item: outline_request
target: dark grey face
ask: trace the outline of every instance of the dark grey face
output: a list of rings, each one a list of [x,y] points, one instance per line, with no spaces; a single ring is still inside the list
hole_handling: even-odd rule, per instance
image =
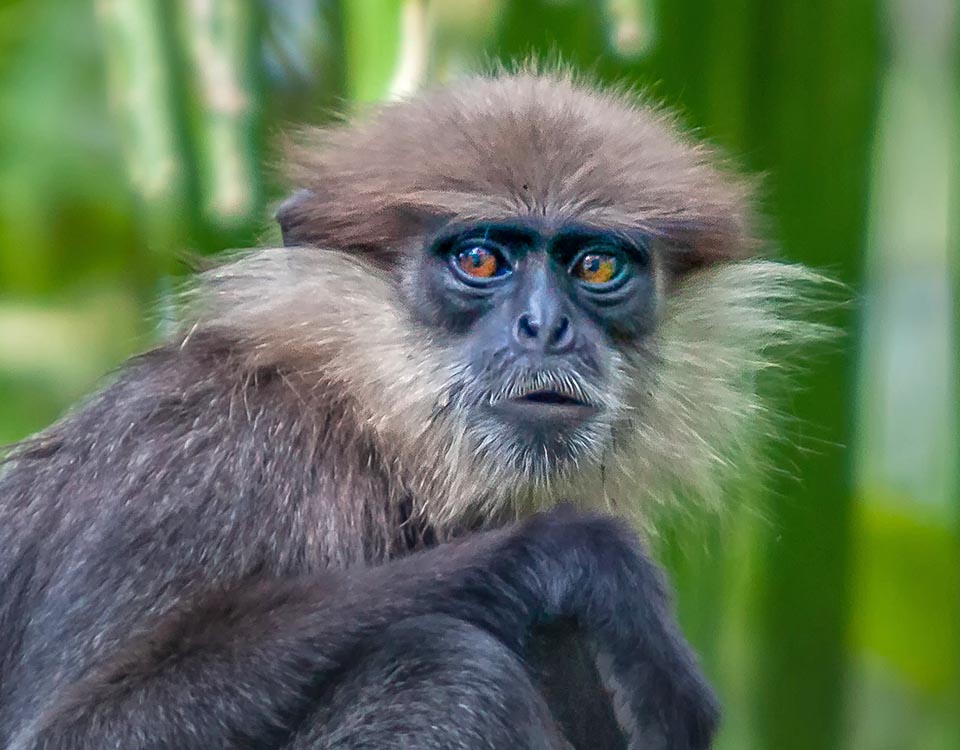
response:
[[[515,463],[515,468],[543,472],[561,463],[603,453],[622,397],[617,365],[621,351],[654,328],[656,313],[655,284],[649,245],[645,238],[575,225],[548,228],[533,221],[521,223],[450,224],[430,240],[414,278],[415,307],[425,322],[444,331],[459,349],[458,357],[464,364],[464,375],[452,407],[464,409],[479,451]]]

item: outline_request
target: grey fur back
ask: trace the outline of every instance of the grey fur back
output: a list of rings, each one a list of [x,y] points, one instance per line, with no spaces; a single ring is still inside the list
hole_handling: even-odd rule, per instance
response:
[[[223,586],[256,575],[280,575],[376,562],[422,544],[422,530],[403,525],[408,504],[403,488],[391,481],[372,440],[351,415],[351,404],[331,387],[325,392],[322,410],[308,404],[303,391],[278,368],[249,372],[235,366],[230,343],[202,335],[182,347],[168,346],[135,358],[114,383],[78,411],[14,450],[0,476],[0,591],[15,593],[0,598],[0,739],[7,735],[9,717],[24,710],[23,701],[40,701],[55,685],[28,685],[32,675],[53,674],[56,684],[76,677],[79,645],[94,642],[97,653],[106,653],[131,633],[112,630],[110,624],[142,621],[144,614],[158,613],[199,585]],[[166,559],[162,575],[132,587],[136,567]],[[46,612],[41,623],[24,616],[30,612]],[[71,598],[75,591],[87,592],[81,600]]]

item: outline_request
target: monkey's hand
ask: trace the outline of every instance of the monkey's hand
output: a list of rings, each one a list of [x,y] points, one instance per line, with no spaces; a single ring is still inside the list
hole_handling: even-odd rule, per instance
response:
[[[518,557],[527,559],[515,569],[532,573],[541,590],[531,600],[541,599],[543,609],[533,615],[546,621],[571,619],[596,647],[598,671],[611,694],[615,713],[631,747],[689,750],[709,747],[719,719],[719,706],[692,653],[675,623],[663,574],[647,555],[636,535],[624,524],[610,517],[577,514],[565,507],[533,518],[517,528],[514,542]]]

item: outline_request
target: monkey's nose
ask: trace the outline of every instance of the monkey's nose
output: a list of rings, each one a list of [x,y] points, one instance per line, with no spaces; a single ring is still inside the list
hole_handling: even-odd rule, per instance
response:
[[[514,329],[514,338],[521,348],[530,351],[540,351],[546,354],[563,354],[572,347],[574,340],[573,326],[568,316],[564,314],[558,315],[542,323],[530,313],[526,312],[518,316]]]

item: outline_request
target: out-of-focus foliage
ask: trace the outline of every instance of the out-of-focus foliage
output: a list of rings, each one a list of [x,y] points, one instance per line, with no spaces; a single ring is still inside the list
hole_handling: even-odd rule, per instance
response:
[[[271,166],[279,132],[298,122],[323,122],[335,108],[348,111],[478,67],[527,59],[562,61],[599,80],[639,87],[678,110],[688,124],[746,168],[766,175],[763,207],[778,254],[825,269],[850,286],[852,303],[830,314],[846,335],[837,346],[809,357],[778,404],[787,415],[787,439],[771,453],[769,478],[747,477],[732,493],[726,518],[666,528],[657,545],[677,584],[680,615],[724,697],[727,718],[720,748],[928,750],[960,746],[960,463],[957,459],[960,379],[960,146],[958,18],[953,0],[254,0],[1,0],[0,5],[0,441],[12,441],[46,425],[128,355],[155,340],[165,324],[164,300],[186,267],[180,257],[271,240],[270,210],[285,189]]]

